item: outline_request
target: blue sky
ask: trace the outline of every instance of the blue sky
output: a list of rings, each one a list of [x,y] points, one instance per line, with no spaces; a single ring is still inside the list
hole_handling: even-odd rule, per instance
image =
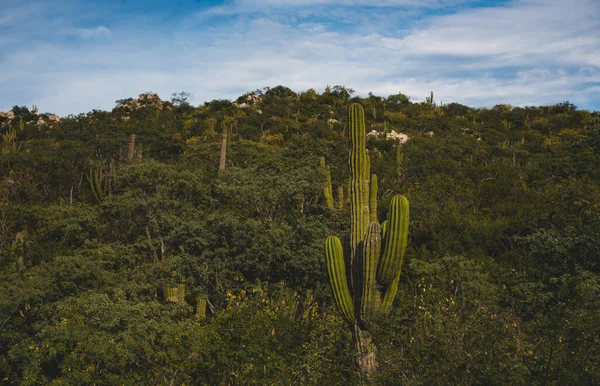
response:
[[[508,103],[515,105],[543,105],[569,101],[583,109],[600,110],[600,1],[596,0],[260,0],[203,1],[199,0],[122,0],[118,1],[64,0],[41,1],[27,0],[0,0],[0,111],[7,111],[14,105],[37,105],[41,111],[66,115],[114,107],[114,101],[152,90],[167,100],[173,92],[186,91],[194,94],[193,105],[214,99],[233,99],[245,92],[266,86],[286,85],[298,92],[312,87],[321,93],[327,84],[351,87],[360,95],[374,94],[385,96],[401,92],[421,101],[433,90],[438,101],[457,102],[476,107]]]

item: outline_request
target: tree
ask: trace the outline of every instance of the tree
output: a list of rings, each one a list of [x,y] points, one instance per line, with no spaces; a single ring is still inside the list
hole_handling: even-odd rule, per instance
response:
[[[190,93],[183,91],[177,93],[173,93],[171,97],[171,101],[175,107],[191,107],[190,103],[193,99],[193,95]]]

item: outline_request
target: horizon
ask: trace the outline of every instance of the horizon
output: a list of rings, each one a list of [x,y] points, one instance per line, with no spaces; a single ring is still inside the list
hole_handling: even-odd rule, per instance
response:
[[[583,110],[600,111],[600,5],[592,0],[517,0],[513,1],[453,0],[449,2],[404,0],[268,0],[260,2],[251,0],[205,1],[182,0],[166,4],[153,0],[142,2],[138,0],[105,2],[100,6],[88,0],[61,0],[51,2],[6,0],[0,8],[0,111],[8,111],[14,106],[38,106],[41,111],[64,116],[98,110],[112,110],[116,100],[133,97],[151,90],[167,101],[172,93],[184,91],[193,95],[192,105],[197,106],[214,99],[234,99],[253,90],[282,85],[299,92],[312,88],[321,93],[326,85],[342,85],[356,90],[356,96],[406,94],[415,102],[421,101],[433,91],[437,102],[463,104],[475,108],[506,104],[517,106],[553,105],[568,101]]]

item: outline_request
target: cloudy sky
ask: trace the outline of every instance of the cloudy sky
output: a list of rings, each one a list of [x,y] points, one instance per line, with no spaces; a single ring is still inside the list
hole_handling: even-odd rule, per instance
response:
[[[476,107],[508,103],[515,105],[545,105],[569,101],[583,109],[600,110],[600,0],[236,0],[214,1],[192,0],[122,0],[118,1],[66,0],[0,0],[0,111],[7,111],[14,105],[37,105],[41,111],[65,115],[114,107],[114,101],[152,90],[167,100],[173,92],[186,91],[194,94],[193,105],[214,99],[233,99],[245,92],[266,86],[285,85],[298,92],[312,87],[321,93],[326,85],[343,85],[355,89],[359,95],[373,94],[385,96],[401,92],[421,101],[433,90],[437,101],[457,102]]]

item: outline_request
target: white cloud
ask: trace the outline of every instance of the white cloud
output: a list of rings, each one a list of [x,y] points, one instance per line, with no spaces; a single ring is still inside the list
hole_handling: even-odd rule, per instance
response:
[[[0,5],[0,27],[10,27],[24,22],[39,13],[42,9],[41,5],[36,3],[30,4],[19,4],[18,2],[14,2],[10,0],[5,0],[6,4]]]
[[[274,7],[279,7],[283,8],[288,7],[323,6],[346,6],[381,7],[399,7],[406,6],[432,8],[442,7],[457,3],[467,3],[474,0],[450,0],[446,1],[440,0],[234,0],[233,5],[251,10]]]
[[[111,36],[111,30],[104,26],[99,26],[94,28],[77,28],[69,30],[69,34],[78,37],[82,39],[91,39],[102,38]]]
[[[488,8],[472,10],[429,19],[427,28],[414,31],[404,38],[382,37],[380,43],[385,48],[400,50],[413,54],[432,55],[436,54],[471,57],[498,56],[509,59],[516,59],[524,55],[555,55],[551,64],[572,60],[576,64],[584,63],[600,67],[599,55],[600,45],[600,10],[587,0],[574,0],[570,1],[517,2],[512,6],[504,9]]]
[[[249,90],[281,84],[296,90],[312,88],[322,90],[326,84],[348,86],[365,96],[369,91],[386,96],[400,91],[422,101],[433,89],[437,100],[479,106],[509,103],[516,105],[549,104],[569,100],[577,105],[599,108],[600,60],[600,9],[594,2],[586,0],[545,1],[516,1],[503,7],[458,10],[451,14],[426,18],[418,22],[418,27],[401,30],[389,28],[407,16],[396,10],[361,14],[334,7],[334,11],[348,16],[358,27],[335,28],[334,20],[323,18],[298,21],[294,18],[297,9],[287,12],[282,1],[277,2],[282,8],[278,15],[264,13],[231,17],[226,24],[198,25],[198,15],[191,15],[173,26],[169,35],[163,32],[133,33],[123,26],[109,30],[105,27],[90,28],[88,37],[113,37],[91,41],[83,47],[60,44],[29,44],[9,56],[0,57],[0,88],[15,91],[0,94],[0,111],[15,104],[37,104],[42,109],[63,115],[88,111],[95,108],[110,109],[116,100],[152,90],[167,98],[171,93],[184,90],[194,94],[198,103],[213,99],[234,98]],[[383,21],[369,24],[360,22],[361,18]],[[253,5],[239,0],[235,4]],[[335,1],[321,1],[330,5]]]

